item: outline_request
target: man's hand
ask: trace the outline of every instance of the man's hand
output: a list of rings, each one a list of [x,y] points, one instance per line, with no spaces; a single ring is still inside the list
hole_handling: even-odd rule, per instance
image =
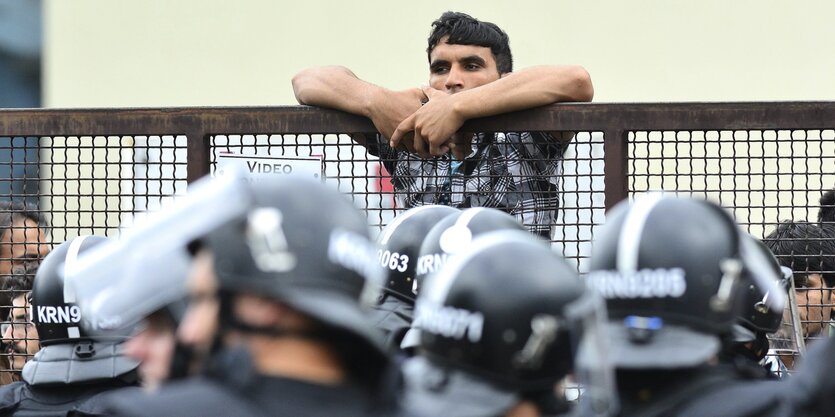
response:
[[[398,146],[408,133],[414,132],[413,146],[416,152],[423,157],[439,156],[448,152],[453,148],[453,136],[463,124],[465,120],[455,108],[455,97],[442,91],[428,87],[423,87],[423,92],[429,101],[400,124],[390,138],[392,147]],[[464,150],[462,146],[457,146],[456,157],[461,153],[465,156],[470,150]]]
[[[453,134],[450,144],[451,151],[457,160],[462,161],[472,152],[472,140],[476,134],[460,132]]]
[[[418,88],[414,88],[400,91],[382,90],[372,102],[369,109],[368,115],[379,132],[386,138],[391,138],[399,125],[421,107],[427,98],[422,90]]]

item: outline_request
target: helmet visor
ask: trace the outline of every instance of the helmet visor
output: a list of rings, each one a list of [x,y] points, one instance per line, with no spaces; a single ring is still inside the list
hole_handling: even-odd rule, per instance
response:
[[[244,214],[248,208],[252,197],[248,187],[234,174],[213,179],[207,178],[192,184],[187,195],[180,198],[172,205],[152,214],[122,234],[119,240],[86,251],[67,272],[66,282],[74,288],[82,312],[90,332],[105,332],[134,324],[156,310],[184,296],[186,278],[192,261],[188,246],[223,224]]]
[[[783,311],[783,319],[779,329],[775,334],[769,336],[771,348],[770,354],[782,356],[789,356],[795,358],[805,353],[805,344],[800,315],[798,309],[797,295],[793,281],[793,272],[788,267],[780,267],[783,271],[784,276],[788,282],[788,302]]]
[[[741,255],[751,280],[763,296],[761,303],[773,311],[782,311],[786,304],[786,296],[780,285],[780,277],[776,275],[771,266],[763,248],[758,247],[757,241],[753,238],[742,238],[740,247]]]
[[[575,356],[584,360],[576,360],[575,373],[575,380],[580,386],[579,406],[582,411],[582,415],[599,416],[615,415],[618,409],[617,391],[615,386],[614,367],[610,359],[609,339],[606,334],[607,318],[605,303],[596,293],[590,292],[566,307],[565,314],[568,321],[576,324],[581,328],[574,334],[581,334],[580,339],[576,341],[577,351]]]

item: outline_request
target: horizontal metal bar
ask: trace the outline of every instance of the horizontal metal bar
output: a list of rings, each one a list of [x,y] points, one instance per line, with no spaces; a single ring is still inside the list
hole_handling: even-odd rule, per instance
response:
[[[370,133],[375,131],[373,124],[366,118],[337,111],[305,106],[279,106],[275,107],[221,107],[106,109],[0,109],[0,136],[41,136],[180,135],[197,132],[208,134],[307,134]],[[754,130],[835,129],[835,102],[764,102],[694,103],[581,103],[557,104],[470,121],[463,126],[463,131],[601,131],[613,129],[631,131],[724,130]]]

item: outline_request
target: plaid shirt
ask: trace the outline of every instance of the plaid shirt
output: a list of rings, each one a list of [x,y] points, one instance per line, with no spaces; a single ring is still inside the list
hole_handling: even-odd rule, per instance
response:
[[[408,208],[431,204],[443,204],[459,208],[476,207],[490,207],[500,209],[512,215],[532,232],[550,238],[550,228],[554,224],[558,207],[558,182],[562,169],[562,161],[565,145],[546,133],[479,133],[472,140],[472,152],[461,164],[448,154],[430,159],[422,159],[415,154],[389,147],[386,139],[378,134],[376,143],[369,141],[367,148],[372,155],[378,156],[391,175],[397,199],[401,206]]]

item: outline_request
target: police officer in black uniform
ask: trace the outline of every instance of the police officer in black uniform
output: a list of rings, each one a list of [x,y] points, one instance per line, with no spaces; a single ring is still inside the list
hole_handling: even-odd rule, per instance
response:
[[[422,241],[434,226],[445,217],[460,212],[450,206],[429,205],[410,209],[398,216],[382,230],[377,239],[379,264],[383,271],[385,284],[378,302],[373,308],[372,316],[376,326],[382,330],[386,336],[386,345],[396,353],[400,348],[401,340],[411,325],[413,316],[414,302],[417,290],[416,267]]]
[[[601,346],[597,324],[606,323],[601,299],[587,289],[574,269],[542,241],[523,231],[505,230],[480,235],[425,282],[417,300],[414,326],[422,332],[417,355],[404,364],[407,387],[405,401],[407,408],[420,416],[505,417],[550,415],[567,411],[569,406],[556,394],[556,384],[572,371],[577,347],[591,348],[587,354],[600,366],[605,365],[606,355],[594,354]],[[595,399],[596,407],[589,407],[583,415],[604,415],[615,408],[612,395],[601,395],[606,384],[596,384],[601,379],[590,379],[585,383],[586,399]]]
[[[198,255],[198,259],[212,263],[209,274],[216,279],[218,291],[213,295],[202,294],[199,298],[216,297],[220,304],[220,328],[211,366],[205,375],[170,383],[150,395],[130,395],[112,399],[111,411],[114,415],[241,416],[393,416],[398,414],[389,359],[381,342],[381,335],[372,325],[363,303],[373,303],[382,284],[366,219],[343,195],[320,184],[296,178],[283,178],[267,182],[239,183],[238,187],[246,191],[247,208],[238,217],[207,233],[203,248],[210,256]],[[211,205],[193,215],[212,216]],[[193,317],[191,309],[202,300],[193,297],[187,317]]]
[[[706,201],[649,194],[641,197],[631,204],[624,202],[612,209],[597,236],[590,261],[589,284],[606,299],[611,356],[616,373],[622,416],[736,417],[835,416],[835,383],[833,379],[835,346],[832,339],[815,346],[792,379],[780,381],[756,380],[742,377],[736,368],[717,360],[723,339],[728,338],[744,304],[746,274],[769,296],[760,300],[770,308],[778,308],[781,291],[771,279],[761,280],[764,275],[746,271],[741,231],[722,208]],[[577,366],[583,367],[588,363],[581,357]]]
[[[125,337],[100,338],[88,335],[82,326],[81,315],[74,292],[64,282],[65,270],[75,262],[80,254],[108,239],[95,236],[81,236],[59,245],[44,259],[36,275],[31,295],[32,317],[42,348],[22,369],[22,381],[0,388],[0,415],[39,417],[77,415],[82,416],[101,415],[102,411],[100,400],[102,393],[124,387],[136,385],[137,377],[135,370],[138,363],[123,356],[121,343]]]

